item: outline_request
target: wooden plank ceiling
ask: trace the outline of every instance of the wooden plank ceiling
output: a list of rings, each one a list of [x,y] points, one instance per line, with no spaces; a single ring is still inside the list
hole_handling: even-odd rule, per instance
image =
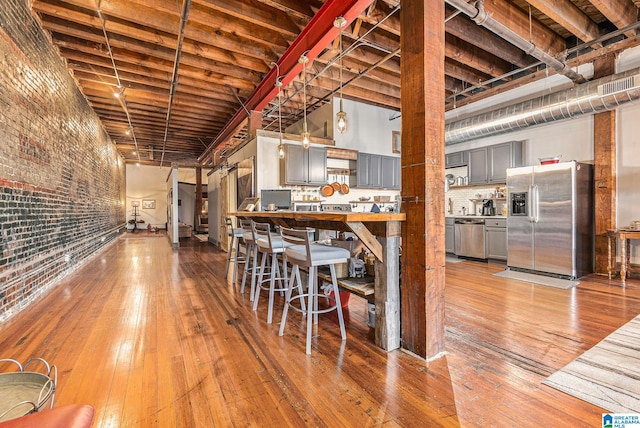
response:
[[[184,8],[184,0],[32,0],[32,7],[68,65],[80,88],[98,115],[126,161],[150,164],[195,163],[290,45],[325,2],[318,0],[192,0]],[[598,55],[639,44],[633,29],[582,49],[574,48],[637,23],[640,0],[484,0],[484,7],[491,17],[547,53],[572,65],[593,60]],[[545,75],[548,67],[509,42],[460,13],[447,1],[445,80],[447,108],[462,105]],[[401,5],[399,0],[373,0],[364,13],[343,30],[343,77],[345,98],[400,110],[400,21]],[[329,101],[339,86],[339,46],[337,38],[307,69],[307,106],[310,111]],[[303,115],[302,80],[299,76],[283,90],[283,126],[296,122]],[[278,131],[276,98],[263,111],[263,128]],[[245,127],[226,140],[216,144],[216,151],[223,156],[245,138]],[[208,156],[202,165],[212,162]]]

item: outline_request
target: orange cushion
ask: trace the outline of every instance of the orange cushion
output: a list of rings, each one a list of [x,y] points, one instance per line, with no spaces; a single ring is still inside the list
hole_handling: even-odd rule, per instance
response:
[[[93,407],[89,405],[71,404],[44,410],[21,417],[3,422],[0,422],[0,428],[31,428],[35,427],[42,428],[87,428],[91,426],[94,413]]]

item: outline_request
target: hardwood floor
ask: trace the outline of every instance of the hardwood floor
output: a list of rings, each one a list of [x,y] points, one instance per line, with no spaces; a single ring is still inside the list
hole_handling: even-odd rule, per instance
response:
[[[366,325],[365,301],[352,295],[347,315],[347,342],[341,342],[335,314],[321,318],[311,357],[304,354],[305,326],[299,313],[291,313],[284,338],[278,336],[281,301],[276,304],[273,325],[266,324],[266,296],[264,292],[257,312],[252,311],[248,296],[224,279],[226,255],[210,244],[188,239],[175,251],[163,236],[128,234],[64,280],[45,297],[1,325],[0,356],[24,361],[32,357],[43,357],[60,369],[55,405],[86,402],[96,408],[94,427],[166,426],[187,427],[235,426],[493,426],[601,426],[601,409],[541,384],[543,379],[584,352],[640,312],[640,285],[637,279],[629,280],[625,289],[600,277],[591,278],[569,291],[490,276],[503,267],[474,262],[448,263],[446,287],[446,356],[428,364],[403,351],[385,352],[373,345],[373,334]]]

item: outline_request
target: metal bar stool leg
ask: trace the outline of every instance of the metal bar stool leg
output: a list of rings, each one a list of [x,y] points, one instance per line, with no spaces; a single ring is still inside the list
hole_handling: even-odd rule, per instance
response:
[[[247,276],[252,265],[256,263],[253,259],[253,243],[247,243],[246,246],[245,265],[243,271],[243,275],[242,279],[240,292],[244,294],[244,290]],[[251,273],[253,276],[253,269]]]
[[[235,238],[234,263],[233,279],[232,281],[234,285],[236,282],[237,275],[238,265],[242,260],[241,261],[240,250],[240,246],[241,242],[240,238]],[[246,259],[242,262],[246,264]]]
[[[316,296],[317,292],[317,280],[313,279],[316,277],[315,269],[317,268],[313,267],[309,267],[308,274],[308,306],[309,310],[307,313],[307,321],[306,344],[306,353],[309,354],[311,353],[311,343],[314,320],[315,318],[315,324],[317,324],[317,300]]]
[[[262,288],[261,285],[264,281],[263,277],[266,270],[266,265],[267,259],[269,255],[263,252],[261,255],[260,272],[257,279],[255,290],[255,294],[253,297],[253,304],[252,308],[255,312],[257,309],[259,298],[260,293]]]
[[[335,264],[330,264],[330,270],[332,282],[332,286],[335,298],[335,303],[336,305],[341,334],[342,340],[346,340],[346,333],[343,313],[342,310],[340,295],[339,290],[337,283],[337,279],[335,271]]]
[[[254,267],[252,270],[251,281],[250,298],[250,302],[253,297],[255,292],[256,283],[257,281],[258,271],[262,271],[261,270],[260,268],[255,265],[257,265],[258,257],[258,248],[257,244],[253,243],[252,253],[252,257],[254,261]]]
[[[232,251],[234,247],[234,242],[235,236],[234,238],[233,233],[230,237],[230,241],[228,253],[226,266],[225,271],[225,278],[227,278],[232,257]],[[235,283],[235,276],[233,282]]]

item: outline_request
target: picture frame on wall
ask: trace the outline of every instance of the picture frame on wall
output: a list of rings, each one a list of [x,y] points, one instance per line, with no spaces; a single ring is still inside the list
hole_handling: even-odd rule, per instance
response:
[[[395,153],[400,154],[401,152],[401,131],[392,131],[392,153]]]
[[[142,203],[142,208],[145,209],[155,209],[156,207],[156,205],[155,200],[143,200]]]

